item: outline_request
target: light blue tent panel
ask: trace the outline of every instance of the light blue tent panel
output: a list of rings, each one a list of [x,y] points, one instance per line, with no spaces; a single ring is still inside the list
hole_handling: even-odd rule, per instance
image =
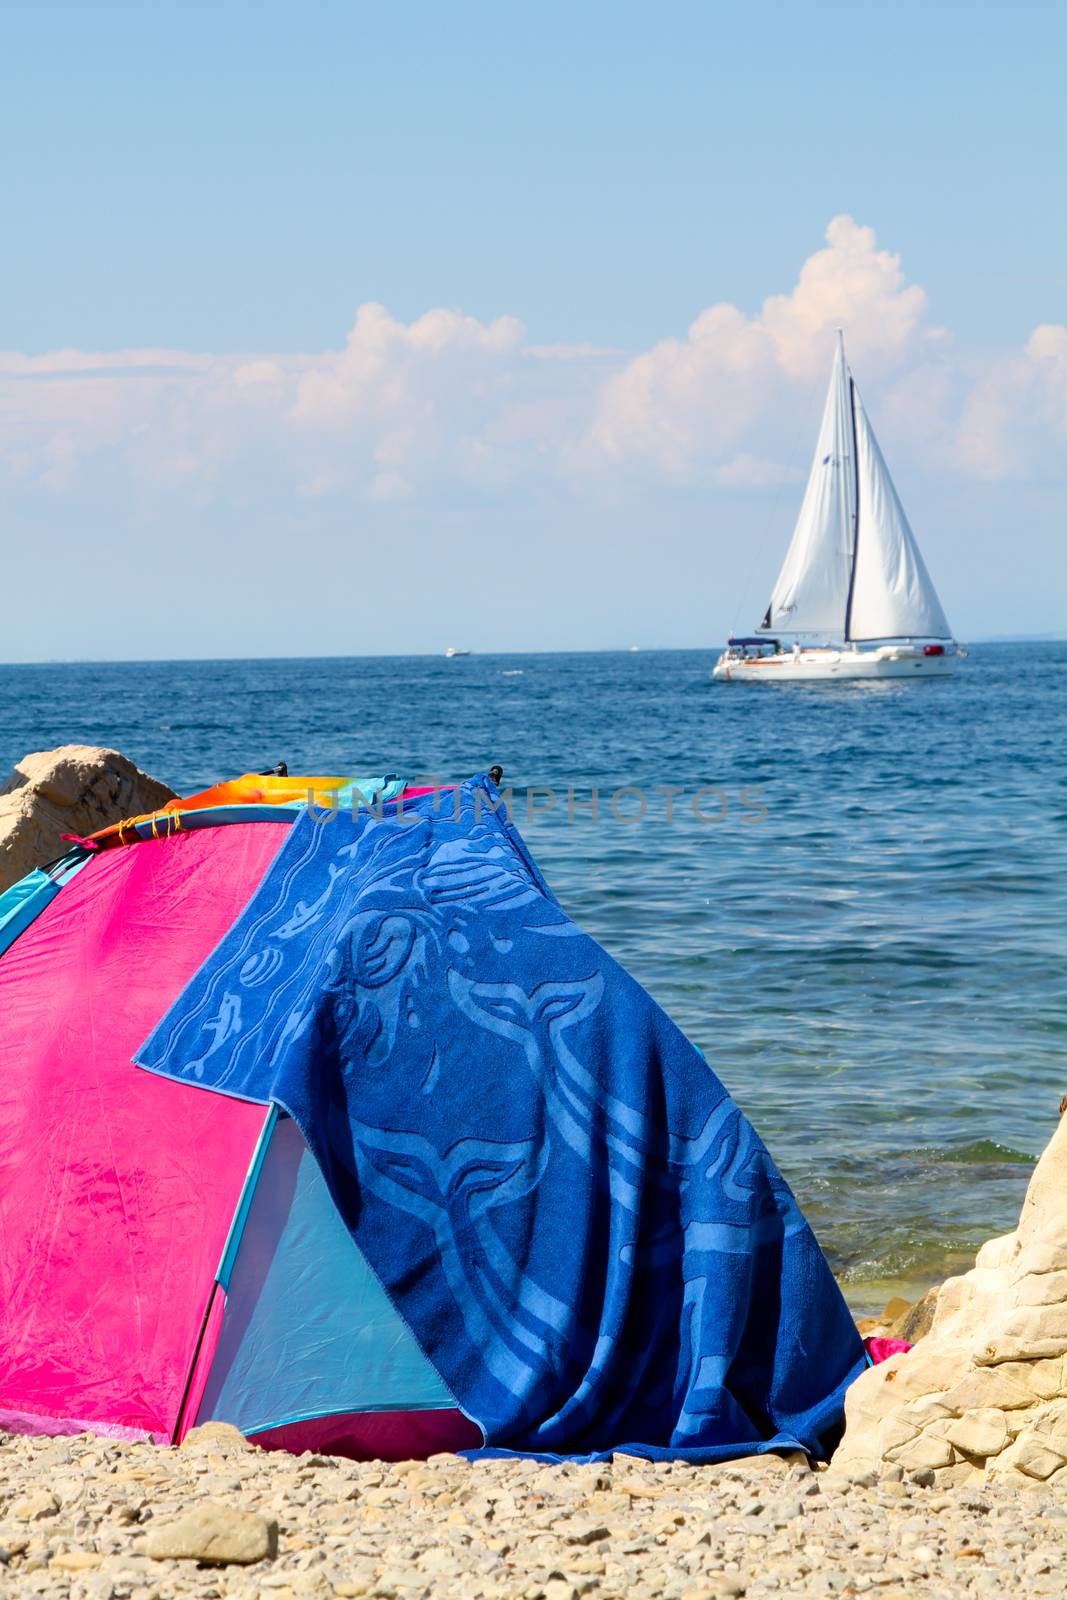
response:
[[[0,895],[0,953],[7,949],[59,891],[59,885],[40,869],[34,869],[28,875],[11,886]]]
[[[36,868],[0,893],[0,954],[7,950],[53,899],[64,885],[94,857],[72,850],[48,872]]]
[[[223,1325],[197,1420],[228,1420],[246,1434],[322,1415],[356,1412],[407,1411],[452,1408],[456,1402],[406,1327],[339,1218],[321,1174],[295,1123],[284,1115],[275,1121],[229,1276]]]

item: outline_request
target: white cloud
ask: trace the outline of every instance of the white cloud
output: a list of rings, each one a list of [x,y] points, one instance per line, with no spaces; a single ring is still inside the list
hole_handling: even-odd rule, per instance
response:
[[[879,247],[873,229],[838,215],[787,293],[770,296],[754,314],[721,302],[699,312],[684,337],[667,337],[634,356],[590,344],[528,345],[522,324],[511,315],[484,322],[455,310],[434,309],[406,324],[375,303],[362,305],[342,348],[300,355],[254,352],[215,355],[154,348],[103,353],[65,349],[38,356],[0,353],[0,471],[57,492],[76,491],[85,473],[102,462],[146,492],[241,495],[268,478],[273,491],[313,497],[337,495],[385,501],[456,494],[517,495],[554,478],[574,492],[640,479],[652,486],[676,483],[751,492],[795,478],[814,427],[837,325],[845,326],[848,351],[893,454],[901,449],[925,468],[976,480],[1049,475],[1067,429],[1067,328],[1038,326],[1022,350],[985,356],[960,351],[943,330],[929,325],[923,289],[908,283],[899,257]]]
[[[361,306],[343,350],[323,356],[300,376],[286,418],[318,458],[322,444],[342,437],[349,449],[364,454],[370,474],[364,474],[366,491],[375,499],[395,499],[412,494],[431,474],[477,484],[487,469],[486,439],[507,413],[515,383],[515,367],[524,339],[523,325],[511,316],[484,323],[456,311],[434,309],[407,325],[392,317],[383,306],[372,303]]]
[[[211,356],[149,348],[97,353],[65,348],[37,356],[29,356],[15,352],[0,352],[0,378],[29,380],[76,380],[135,378],[162,374],[170,376],[207,371],[215,360]]]
[[[920,287],[905,284],[899,256],[877,248],[874,230],[857,224],[849,215],[838,215],[826,229],[827,248],[817,252],[804,263],[793,291],[787,296],[774,296],[765,301],[758,323],[772,343],[778,365],[788,375],[803,380],[825,372],[827,342],[837,326],[845,328],[851,355],[867,364],[879,358],[897,359],[913,342],[926,311],[926,295]]]
[[[1021,354],[996,359],[978,378],[964,399],[955,441],[958,464],[963,472],[983,480],[1046,478],[1057,461],[1062,472],[1063,439],[1067,432],[1067,326],[1045,324],[1035,328]]]
[[[769,297],[754,318],[729,303],[713,304],[694,320],[685,339],[667,338],[631,361],[607,383],[589,438],[590,448],[612,462],[648,460],[672,478],[702,473],[722,477],[721,456],[729,455],[775,407],[792,404],[791,387],[826,379],[836,327],[844,327],[850,357],[874,372],[901,361],[919,345],[927,299],[921,288],[905,285],[899,257],[877,248],[874,232],[844,215],[833,218],[826,232],[827,246],[807,259],[790,294]]]
[[[300,379],[291,415],[295,422],[323,430],[346,429],[354,423],[396,416],[423,419],[443,401],[466,398],[472,390],[487,399],[499,385],[508,358],[521,346],[524,330],[516,319],[504,316],[487,325],[455,311],[432,310],[406,326],[392,317],[381,304],[363,304],[342,351],[324,357]]]
[[[284,381],[283,367],[276,361],[268,359],[260,359],[247,362],[234,369],[233,380],[237,387],[241,389],[266,385],[275,386]]]

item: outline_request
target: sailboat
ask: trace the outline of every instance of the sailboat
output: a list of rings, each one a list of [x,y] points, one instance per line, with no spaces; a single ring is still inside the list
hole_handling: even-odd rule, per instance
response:
[[[833,370],[812,467],[795,530],[764,617],[754,636],[730,638],[711,675],[717,680],[775,682],[944,676],[954,671],[962,651],[957,646],[845,359],[843,334],[839,331]],[[794,640],[788,650],[782,638]]]

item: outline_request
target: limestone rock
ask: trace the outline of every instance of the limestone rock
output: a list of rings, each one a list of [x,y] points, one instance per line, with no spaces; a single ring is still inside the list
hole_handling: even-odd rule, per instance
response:
[[[51,751],[26,755],[0,789],[0,892],[31,870],[56,858],[67,848],[60,835],[69,833],[86,835],[121,819],[160,808],[173,797],[173,791],[139,769],[115,750],[81,745],[67,745]]]
[[[81,1550],[59,1552],[50,1558],[49,1567],[54,1570],[74,1574],[89,1571],[101,1565],[105,1558],[99,1553]]]
[[[17,1520],[25,1522],[38,1522],[57,1515],[60,1509],[59,1502],[51,1492],[46,1490],[40,1490],[15,1502],[11,1509],[12,1514]]]
[[[987,1460],[1000,1453],[1008,1443],[1009,1435],[1008,1423],[1003,1412],[992,1408],[965,1411],[960,1419],[945,1428],[945,1437],[956,1450],[967,1456]]]
[[[1002,1473],[1009,1476],[1015,1473],[1020,1473],[1031,1479],[1042,1482],[1065,1465],[1067,1458],[1067,1444],[1062,1450],[1049,1448],[1048,1444],[1035,1430],[1017,1439],[1010,1448],[1001,1455],[992,1470],[996,1474]]]
[[[894,1317],[888,1320],[889,1335],[915,1344],[929,1332],[932,1325],[937,1301],[938,1290],[934,1286],[913,1305],[907,1306]],[[887,1314],[894,1302],[886,1307]]]
[[[184,1449],[206,1449],[223,1454],[248,1452],[256,1448],[234,1425],[221,1421],[210,1421],[191,1428],[186,1434],[180,1447]]]
[[[926,1469],[935,1470],[952,1466],[957,1459],[949,1442],[943,1438],[931,1433],[926,1433],[917,1436],[905,1444],[892,1448],[892,1462],[907,1471]]]
[[[920,1303],[928,1330],[917,1347],[863,1373],[847,1393],[845,1434],[832,1462],[833,1473],[854,1480],[868,1473],[884,1474],[892,1465],[933,1478],[937,1486],[983,1479],[1032,1488],[1067,1470],[1067,1116],[1061,1120],[1031,1179],[1016,1232],[986,1242],[969,1273],[950,1279]]]
[[[809,1464],[806,1454],[799,1450],[787,1450],[780,1452],[771,1452],[734,1458],[724,1462],[712,1470],[734,1473],[750,1473],[765,1474],[771,1472],[782,1472],[790,1468],[798,1468],[807,1469]]]
[[[276,1521],[256,1514],[204,1501],[176,1520],[153,1529],[145,1542],[144,1553],[156,1560],[193,1560],[209,1565],[249,1564],[274,1557],[277,1553],[278,1526]]]

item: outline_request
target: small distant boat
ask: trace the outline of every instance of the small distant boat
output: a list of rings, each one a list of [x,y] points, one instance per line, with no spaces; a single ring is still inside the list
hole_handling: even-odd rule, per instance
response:
[[[471,655],[468,649],[456,647],[448,647],[445,652],[446,658],[450,658],[465,657]]]
[[[730,639],[711,675],[721,681],[778,682],[944,676],[954,671],[964,651],[958,648],[911,529],[845,359],[841,332],[815,455],[797,524],[769,605],[755,636]],[[812,645],[801,641],[812,636],[827,642]],[[795,639],[787,650],[783,636]]]

